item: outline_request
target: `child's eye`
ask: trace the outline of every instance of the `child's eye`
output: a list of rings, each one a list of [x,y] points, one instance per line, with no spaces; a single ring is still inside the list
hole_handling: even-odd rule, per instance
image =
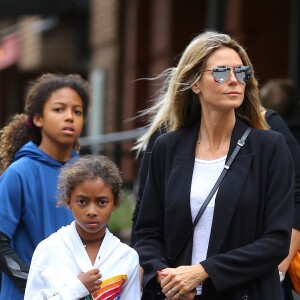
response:
[[[105,199],[100,199],[98,202],[98,203],[100,206],[104,206],[108,204],[108,201]]]
[[[81,110],[75,110],[75,114],[79,116],[81,116],[83,114]]]
[[[56,112],[60,112],[64,110],[60,107],[56,108],[54,108],[55,113]]]
[[[80,205],[85,205],[86,204],[86,200],[82,198],[79,198],[76,202]]]

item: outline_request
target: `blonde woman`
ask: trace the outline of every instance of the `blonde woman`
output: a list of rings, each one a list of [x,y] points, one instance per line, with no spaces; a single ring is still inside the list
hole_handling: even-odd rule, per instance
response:
[[[142,114],[149,116],[149,129],[136,145],[135,150],[142,151],[156,131],[163,129],[168,132],[157,138],[152,151],[146,184],[136,226],[137,241],[135,245],[144,273],[143,283],[144,287],[143,299],[203,299],[207,300],[230,299],[281,299],[278,265],[288,253],[293,217],[294,174],[292,158],[282,135],[269,130],[262,113],[252,64],[244,48],[228,35],[212,31],[206,31],[195,38],[186,48],[177,66],[164,72],[166,78],[156,105]],[[198,211],[212,189],[223,169],[227,169],[228,161],[238,142],[248,128],[253,128],[204,211],[197,224],[193,225]]]

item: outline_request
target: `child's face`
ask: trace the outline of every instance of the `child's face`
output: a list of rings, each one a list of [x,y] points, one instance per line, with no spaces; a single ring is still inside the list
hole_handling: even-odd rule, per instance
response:
[[[41,128],[43,146],[47,144],[50,149],[59,145],[72,147],[74,143],[79,137],[81,133],[83,125],[83,105],[82,100],[78,94],[72,89],[68,87],[64,87],[53,92],[47,101],[45,102],[42,116],[35,115],[33,120],[35,125]]]
[[[73,191],[69,200],[68,198],[67,205],[72,212],[76,223],[76,228],[81,238],[88,239],[100,237],[105,233],[105,229],[112,212],[115,208],[114,197],[110,187],[100,178],[93,180],[86,180],[76,186]]]

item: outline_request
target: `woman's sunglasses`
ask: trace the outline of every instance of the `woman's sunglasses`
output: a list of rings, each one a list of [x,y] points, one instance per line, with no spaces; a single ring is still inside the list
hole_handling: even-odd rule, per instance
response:
[[[231,68],[226,66],[218,66],[214,68],[209,70],[205,70],[204,72],[211,71],[214,79],[217,83],[223,83],[227,81],[229,77],[231,70]],[[248,66],[238,66],[233,68],[233,71],[237,79],[240,83],[245,84],[248,82],[252,75],[252,69]]]

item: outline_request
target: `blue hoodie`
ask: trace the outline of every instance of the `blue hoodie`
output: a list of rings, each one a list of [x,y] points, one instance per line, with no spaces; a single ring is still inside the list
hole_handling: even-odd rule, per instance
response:
[[[62,164],[52,158],[42,151],[33,142],[28,142],[16,153],[14,161],[3,174],[0,178],[0,231],[12,240],[12,247],[23,261],[29,266],[34,251],[38,243],[63,226],[71,223],[73,219],[72,213],[65,207],[56,208],[56,200],[57,182],[58,174]],[[21,300],[24,296],[22,292],[16,287],[10,278],[3,273],[0,300],[5,299]],[[73,156],[77,155],[74,150]]]

